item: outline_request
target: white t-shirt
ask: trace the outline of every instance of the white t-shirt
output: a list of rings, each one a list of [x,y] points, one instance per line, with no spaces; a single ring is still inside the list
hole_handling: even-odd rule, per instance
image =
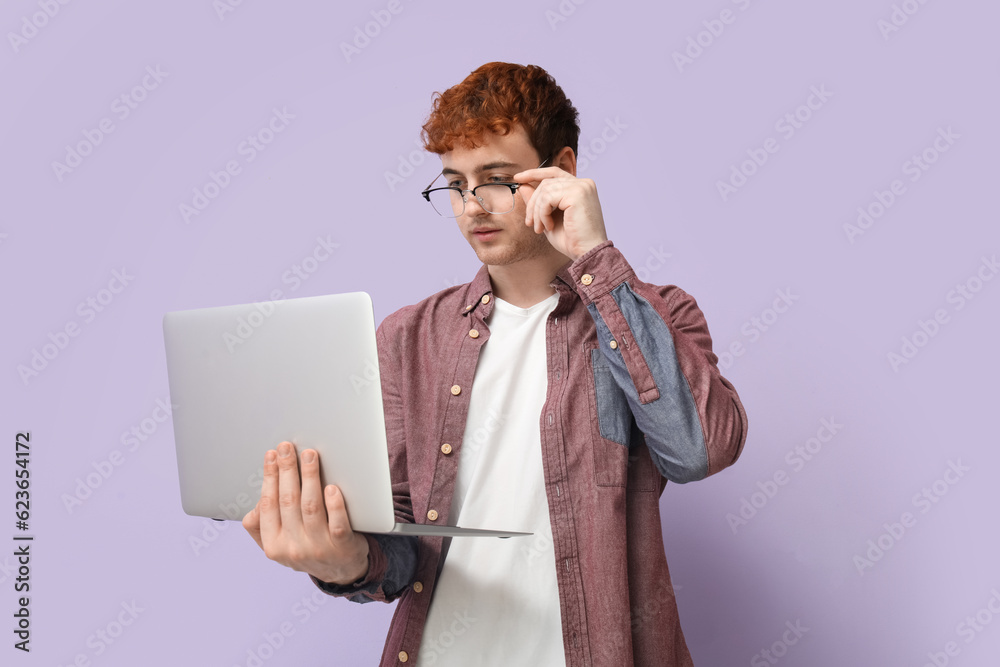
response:
[[[539,424],[547,387],[546,321],[558,301],[558,292],[529,308],[518,307],[497,298],[488,321],[490,337],[481,351],[471,392],[469,410],[458,463],[456,487],[449,516],[460,526],[533,532],[533,536],[508,538],[453,537],[430,606],[417,663],[421,667],[538,665],[544,667],[565,665],[559,599],[549,514],[544,485]]]

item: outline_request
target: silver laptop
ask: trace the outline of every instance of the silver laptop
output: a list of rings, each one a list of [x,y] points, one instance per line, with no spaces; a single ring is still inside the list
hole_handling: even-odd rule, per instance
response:
[[[264,453],[286,440],[295,444],[299,452],[310,447],[319,452],[322,484],[336,483],[343,491],[353,530],[360,532],[442,536],[484,536],[507,537],[531,533],[395,522],[372,305],[368,293],[354,292],[166,313],[163,322],[169,387],[183,510],[190,515],[239,521],[256,504],[260,496]]]

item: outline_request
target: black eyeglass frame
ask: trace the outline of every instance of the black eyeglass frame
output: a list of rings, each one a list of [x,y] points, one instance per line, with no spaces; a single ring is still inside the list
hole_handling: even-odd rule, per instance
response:
[[[463,189],[456,186],[448,186],[437,188],[429,187],[443,174],[439,174],[421,193],[424,198],[441,217],[452,218],[457,218],[464,214],[465,206],[468,202],[465,193],[471,193],[485,210],[491,214],[502,215],[511,212],[516,206],[516,200],[514,200],[517,189],[523,184],[511,182],[495,182],[483,183],[471,189]],[[506,186],[511,190],[513,205],[508,211],[500,212],[489,211],[486,207],[482,199],[476,195],[476,190],[485,186]],[[462,198],[463,204],[462,212],[457,215],[448,216],[439,212],[430,201],[430,193],[442,190],[446,190],[457,191]],[[550,158],[546,158],[537,168],[541,168],[548,162]]]

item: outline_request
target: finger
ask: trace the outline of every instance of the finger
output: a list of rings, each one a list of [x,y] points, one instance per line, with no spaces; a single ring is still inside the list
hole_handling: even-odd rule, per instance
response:
[[[270,542],[277,536],[281,529],[281,522],[278,505],[278,485],[277,452],[270,449],[265,455],[263,478],[261,496],[258,503],[259,513],[259,523],[262,540]]]
[[[536,186],[527,184],[522,184],[517,190],[526,206],[527,206],[530,201],[532,196],[536,190]]]
[[[541,234],[546,226],[546,219],[550,214],[552,204],[549,200],[550,196],[548,189],[538,191],[538,195],[535,199],[533,210],[534,229],[536,233]]]
[[[551,167],[535,168],[516,173],[512,178],[514,182],[539,182],[547,178],[557,177],[566,173],[559,167],[549,166]]]
[[[546,230],[553,231],[558,223],[562,221],[564,212],[573,202],[574,196],[571,189],[568,185],[566,179],[557,179],[549,182],[549,186],[546,190],[541,210],[536,213],[541,220]]]
[[[301,509],[303,524],[306,533],[314,540],[321,540],[326,537],[327,525],[327,515],[319,471],[319,458],[317,452],[311,449],[305,449],[300,458],[301,484]]]
[[[521,194],[523,200],[525,204],[525,225],[532,225],[532,220],[531,213],[532,201],[536,192],[536,188],[532,186],[522,185],[518,190]]]
[[[535,190],[528,204],[526,211],[526,224],[530,224],[534,232],[537,234],[541,232],[541,221],[540,217],[541,211],[540,204],[546,199],[546,187],[541,183]]]
[[[559,225],[563,222],[566,209],[570,207],[570,202],[560,194],[558,198],[553,200],[551,205],[546,211],[547,227],[549,231],[553,231]]]
[[[549,201],[549,193],[546,191],[546,197],[540,198],[535,212],[536,226],[536,232],[541,233],[547,225],[546,224],[547,218],[549,217],[552,204]]]
[[[325,496],[328,519],[328,528],[330,536],[334,543],[346,543],[352,540],[353,533],[346,507],[345,499],[338,486],[333,485],[326,485]]]
[[[303,528],[300,501],[301,489],[298,467],[298,461],[294,445],[286,441],[279,444],[277,461],[278,473],[278,488],[277,495],[282,531],[289,531],[292,536],[301,535]]]
[[[253,508],[243,517],[242,524],[244,528],[251,536],[262,550],[263,546],[261,535],[260,526],[259,503]]]

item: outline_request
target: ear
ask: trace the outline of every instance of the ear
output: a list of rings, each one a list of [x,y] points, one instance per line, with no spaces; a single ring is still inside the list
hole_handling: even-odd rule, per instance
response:
[[[577,159],[575,154],[571,147],[565,145],[556,155],[552,162],[552,166],[556,166],[576,177],[577,163]]]

